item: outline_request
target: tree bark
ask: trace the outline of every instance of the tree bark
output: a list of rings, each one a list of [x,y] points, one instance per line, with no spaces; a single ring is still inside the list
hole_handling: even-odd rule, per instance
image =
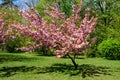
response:
[[[78,67],[78,66],[76,62],[75,63],[75,58],[72,57],[68,54],[67,56],[70,58],[75,68],[75,71]]]

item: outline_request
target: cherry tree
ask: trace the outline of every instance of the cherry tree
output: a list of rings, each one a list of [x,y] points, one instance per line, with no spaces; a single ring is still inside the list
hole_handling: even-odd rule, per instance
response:
[[[14,38],[15,38],[15,37],[12,31],[13,31],[11,27],[10,29],[10,26],[9,26],[11,22],[8,20],[4,20],[4,18],[3,17],[7,14],[4,12],[2,13],[0,13],[0,48],[5,49],[2,47],[8,43],[8,42]],[[10,32],[10,33],[9,34],[9,32]]]
[[[77,69],[77,65],[75,61],[76,57],[76,56],[78,53],[83,51],[87,49],[91,44],[95,42],[96,38],[95,37],[90,40],[88,40],[90,37],[90,35],[94,29],[96,25],[97,21],[97,16],[90,17],[90,9],[88,8],[86,9],[86,13],[82,21],[81,18],[80,20],[79,14],[81,10],[84,0],[81,0],[81,4],[79,5],[73,5],[73,11],[72,15],[68,18],[66,18],[65,14],[61,12],[60,11],[57,3],[55,7],[49,6],[47,7],[50,9],[46,10],[45,9],[45,13],[48,17],[49,15],[49,20],[47,19],[41,18],[41,17],[36,10],[32,7],[31,8],[31,12],[25,11],[20,11],[20,12],[24,18],[28,21],[29,24],[27,25],[15,23],[12,24],[10,30],[8,30],[9,33],[14,32],[12,31],[16,32],[15,36],[24,36],[27,38],[32,38],[34,42],[35,43],[29,42],[27,43],[30,44],[26,47],[19,48],[22,50],[27,51],[34,51],[35,48],[39,48],[43,46],[47,46],[46,47],[54,50],[56,54],[56,57],[59,58],[64,56],[68,56],[72,61],[72,62],[74,65],[75,69]],[[70,54],[73,54],[74,56],[73,58]]]
[[[4,42],[3,41],[4,35],[5,23],[3,19],[2,20],[2,15],[0,13],[0,43]]]

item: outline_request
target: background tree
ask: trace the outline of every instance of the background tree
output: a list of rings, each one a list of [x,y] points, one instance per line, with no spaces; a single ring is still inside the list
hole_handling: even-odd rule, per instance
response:
[[[39,4],[38,2],[37,5],[34,7],[37,9],[41,16],[44,16],[44,10],[48,9],[47,8],[47,5],[51,5],[51,6],[55,5],[56,2],[59,7],[61,9],[59,10],[65,13],[66,15],[66,17],[70,17],[72,13],[73,7],[74,2],[76,4],[80,4],[80,1],[82,0],[48,0],[50,1],[46,0],[40,0]]]
[[[120,1],[118,0],[88,0],[90,1],[86,0],[84,6],[84,7],[88,7],[93,10],[94,10],[93,12],[97,13],[99,16],[97,26],[93,35],[96,35],[97,37],[97,41],[95,45],[89,50],[86,52],[89,54],[91,54],[95,56],[97,52],[97,48],[98,44],[99,44],[104,40],[108,39],[109,38],[113,38],[120,39],[120,34],[119,36],[120,32],[120,29],[118,28],[120,24],[120,12],[119,14],[120,10],[119,12],[120,5],[119,7]],[[82,11],[83,13],[84,15],[84,10]]]
[[[15,6],[18,6],[14,4],[15,3],[13,2],[18,0],[2,0],[1,7],[7,8],[11,8]]]

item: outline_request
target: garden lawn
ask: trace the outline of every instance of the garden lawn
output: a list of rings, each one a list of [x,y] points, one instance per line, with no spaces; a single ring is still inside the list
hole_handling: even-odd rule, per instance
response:
[[[0,80],[120,80],[120,61],[118,60],[108,60],[101,58],[83,58],[79,57],[76,61],[79,65],[78,69],[76,70],[74,70],[74,66],[72,65],[71,60],[67,58],[63,58],[57,59],[54,57],[39,56],[36,54],[32,54],[14,53],[0,53]]]

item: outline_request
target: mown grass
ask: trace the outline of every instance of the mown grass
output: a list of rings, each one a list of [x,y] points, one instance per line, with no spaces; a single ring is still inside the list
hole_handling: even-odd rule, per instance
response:
[[[37,56],[36,54],[26,54],[20,53],[22,54],[4,53],[0,53],[0,80],[120,80],[120,61],[118,60],[108,60],[100,58],[89,58],[77,59],[76,62],[77,62],[79,66],[77,70],[74,70],[74,67],[71,62],[70,59],[66,58],[57,59],[54,57]]]

